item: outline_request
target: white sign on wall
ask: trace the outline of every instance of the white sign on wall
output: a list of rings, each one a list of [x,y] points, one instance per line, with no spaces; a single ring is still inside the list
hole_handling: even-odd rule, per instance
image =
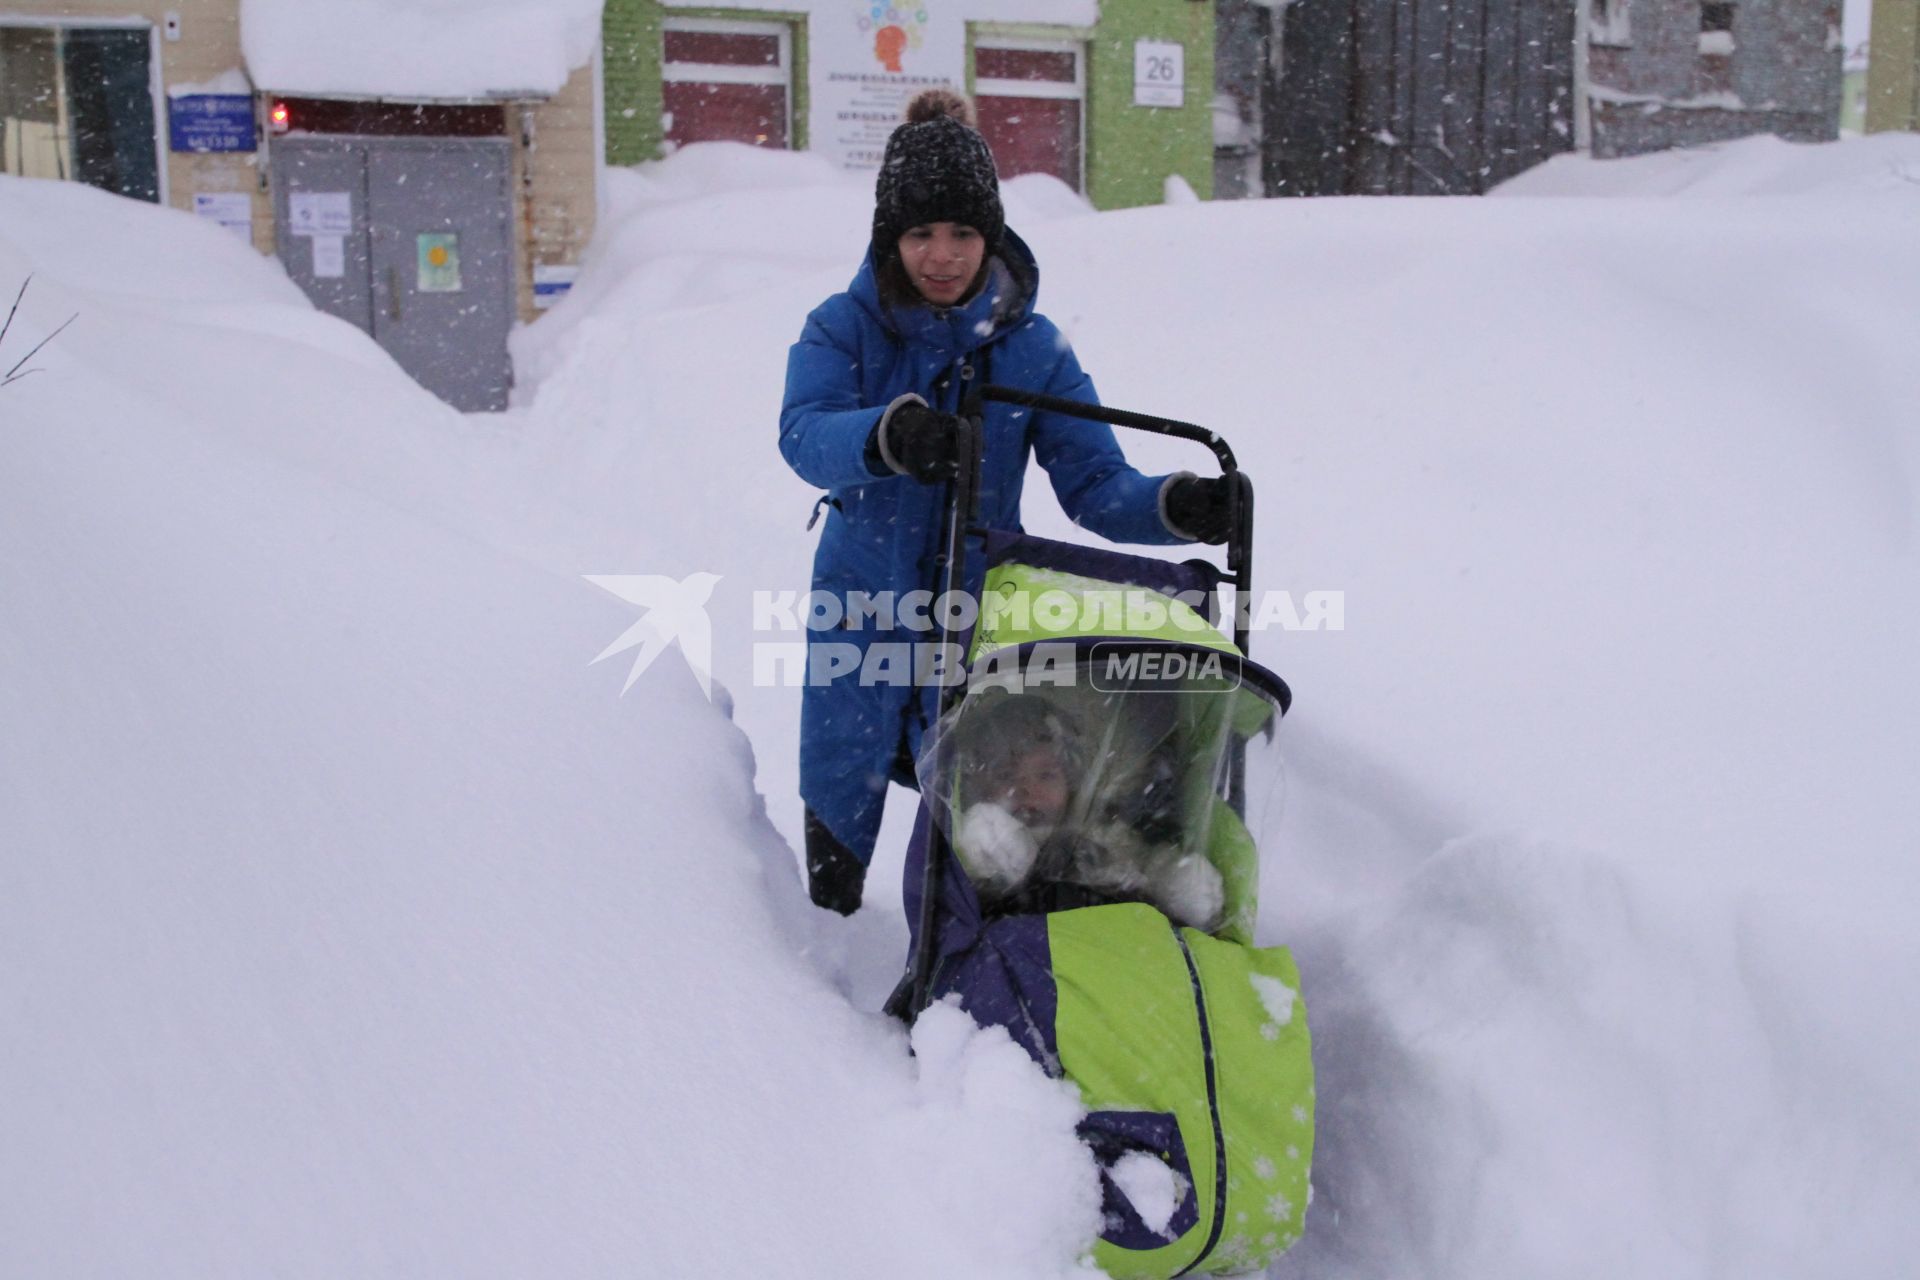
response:
[[[194,212],[199,216],[212,220],[251,244],[253,231],[252,223],[253,219],[252,197],[245,193],[196,193],[194,197]]]
[[[296,191],[289,195],[289,231],[294,235],[349,235],[353,230],[351,192],[330,192]]]
[[[922,90],[937,85],[964,86],[965,31],[963,14],[955,5],[896,0],[892,3],[848,4],[817,13],[810,29],[812,76],[812,150],[825,152],[845,168],[871,171],[880,165],[888,136],[903,120],[907,104]]]
[[[345,274],[345,237],[338,235],[313,234],[310,238],[313,261],[313,275],[318,279],[343,278]]]
[[[871,172],[880,165],[888,136],[903,121],[906,104],[923,89],[940,84],[963,90],[966,80],[967,23],[985,21],[1042,24],[1086,30],[1099,24],[1099,0],[795,0],[780,6],[767,6],[754,0],[706,0],[715,7],[730,9],[778,8],[807,14],[809,113],[808,147],[846,168]],[[668,8],[692,7],[696,0],[669,0]]]
[[[535,264],[533,268],[534,302],[536,308],[545,309],[557,305],[568,293],[576,280],[579,268],[576,264]]]
[[[1141,40],[1135,43],[1135,71],[1134,104],[1138,106],[1178,108],[1184,106],[1184,46],[1178,43]]]

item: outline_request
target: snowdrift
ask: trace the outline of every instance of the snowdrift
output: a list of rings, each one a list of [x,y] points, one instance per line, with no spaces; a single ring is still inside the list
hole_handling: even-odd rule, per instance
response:
[[[701,147],[627,175],[573,297],[516,338],[519,408],[463,420],[416,390],[358,333],[308,312],[274,268],[192,219],[68,188],[0,181],[0,282],[40,272],[9,345],[82,315],[0,399],[0,1010],[15,1033],[0,1073],[0,1272],[30,1274],[1058,1275],[1071,1272],[1095,1200],[1067,1101],[1005,1044],[936,1019],[914,1059],[873,1009],[895,973],[904,932],[883,862],[853,922],[815,920],[792,875],[794,691],[755,683],[754,595],[806,587],[813,497],[772,448],[785,351],[807,309],[853,274],[871,193],[808,159]],[[1110,402],[1195,419],[1226,432],[1259,487],[1265,584],[1344,593],[1344,630],[1264,632],[1255,653],[1294,685],[1287,820],[1266,847],[1263,936],[1295,946],[1315,1027],[1322,1146],[1307,1239],[1276,1276],[1899,1275],[1919,1247],[1920,1111],[1906,1086],[1920,1036],[1901,993],[1920,979],[1910,764],[1920,752],[1920,576],[1913,568],[1919,184],[1912,139],[1813,148],[1757,140],[1683,158],[1555,162],[1484,201],[1336,200],[1183,206],[1095,216],[1045,179],[1010,183],[1008,216],[1041,256],[1042,297]],[[714,661],[732,723],[669,654],[619,698],[622,662],[588,663],[633,617],[580,574],[716,572]],[[1067,533],[1038,475],[1026,503],[1036,532]],[[1144,467],[1196,465],[1174,445],[1127,442]]]
[[[354,330],[311,311],[276,270],[207,224],[79,188],[0,180],[0,278],[37,273],[7,349],[80,312],[0,405],[0,1017],[9,1029],[0,1082],[0,1274],[28,1276],[784,1275],[806,1273],[1058,1276],[1071,1269],[1098,1207],[1091,1163],[1071,1135],[1078,1108],[1013,1046],[950,1014],[917,1032],[917,1063],[891,1023],[853,1008],[801,958],[812,925],[787,851],[754,801],[750,745],[678,664],[618,696],[623,672],[587,660],[632,620],[616,599],[422,515],[407,498],[407,458],[450,462],[484,445]]]

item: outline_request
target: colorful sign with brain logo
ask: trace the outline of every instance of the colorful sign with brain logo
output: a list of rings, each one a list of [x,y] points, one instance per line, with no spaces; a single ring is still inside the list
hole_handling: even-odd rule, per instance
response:
[[[870,38],[873,57],[885,71],[897,74],[904,72],[903,56],[911,50],[918,50],[923,46],[928,14],[923,6],[911,4],[901,6],[874,3],[861,6],[857,23],[859,30]]]
[[[889,135],[901,123],[912,96],[930,87],[964,85],[967,42],[962,6],[937,0],[851,0],[846,9],[833,8],[845,16],[839,21],[819,23],[808,54],[812,67],[809,112],[813,128],[810,149],[832,156],[849,169],[872,171],[880,167]]]

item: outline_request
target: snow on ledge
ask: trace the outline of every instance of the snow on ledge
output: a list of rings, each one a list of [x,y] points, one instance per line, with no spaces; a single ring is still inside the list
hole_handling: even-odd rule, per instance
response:
[[[205,81],[176,83],[166,87],[169,98],[177,97],[209,95],[251,95],[254,87],[240,68],[230,68]]]
[[[1587,90],[1592,101],[1622,105],[1637,105],[1653,109],[1746,111],[1751,110],[1772,110],[1776,105],[1772,103],[1750,104],[1731,91],[1709,92],[1682,98],[1653,94],[1629,92],[1598,84],[1590,84]]]
[[[466,99],[553,95],[575,69],[590,63],[600,27],[602,0],[310,0],[240,0],[242,50],[254,83],[268,91],[423,99]]]

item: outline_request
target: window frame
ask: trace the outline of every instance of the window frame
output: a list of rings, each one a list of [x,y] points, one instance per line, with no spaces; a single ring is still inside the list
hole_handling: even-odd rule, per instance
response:
[[[794,49],[795,37],[793,23],[777,20],[694,17],[669,14],[662,19],[660,31],[660,63],[662,87],[669,83],[779,86],[783,91],[783,124],[787,141],[784,151],[800,150],[795,117]],[[773,67],[669,61],[666,51],[668,32],[773,36],[778,40],[778,61]],[[669,130],[662,130],[663,141]]]
[[[1737,49],[1734,34],[1734,27],[1737,20],[1737,5],[1731,0],[1701,0],[1698,52],[1702,57],[1717,58],[1730,58]],[[1724,11],[1726,26],[1708,26],[1709,10]]]
[[[790,24],[782,22],[696,18],[671,16],[662,20],[661,65],[663,82],[778,85],[786,89],[789,133],[790,137],[793,93],[792,64],[793,31]],[[669,32],[704,34],[774,36],[778,39],[779,61],[771,67],[669,61],[666,51],[666,37]]]
[[[968,73],[972,77],[973,97],[1005,97],[1077,102],[1078,156],[1077,191],[1085,196],[1087,189],[1088,121],[1088,53],[1086,41],[1064,34],[1060,37],[1014,36],[981,33],[972,36],[968,56]],[[1073,57],[1074,77],[1073,82],[1001,79],[977,76],[978,56],[982,49],[1022,52],[1067,53]]]
[[[145,30],[148,38],[149,95],[153,114],[153,138],[156,172],[157,205],[171,207],[167,140],[168,114],[159,26],[148,19],[136,17],[100,18],[0,12],[0,28],[26,28],[61,32],[78,29]],[[56,37],[56,64],[64,66],[64,37]],[[71,141],[63,138],[71,168]]]
[[[1632,43],[1630,0],[1588,0],[1589,43],[1593,45],[1615,47],[1630,47]]]
[[[1071,54],[1074,61],[1074,78],[1072,82],[1004,79],[974,76],[974,96],[1022,97],[1078,100],[1082,104],[1083,128],[1086,84],[1086,57],[1084,43],[1074,40],[987,36],[978,36],[972,43],[973,61],[976,68],[980,50]]]

